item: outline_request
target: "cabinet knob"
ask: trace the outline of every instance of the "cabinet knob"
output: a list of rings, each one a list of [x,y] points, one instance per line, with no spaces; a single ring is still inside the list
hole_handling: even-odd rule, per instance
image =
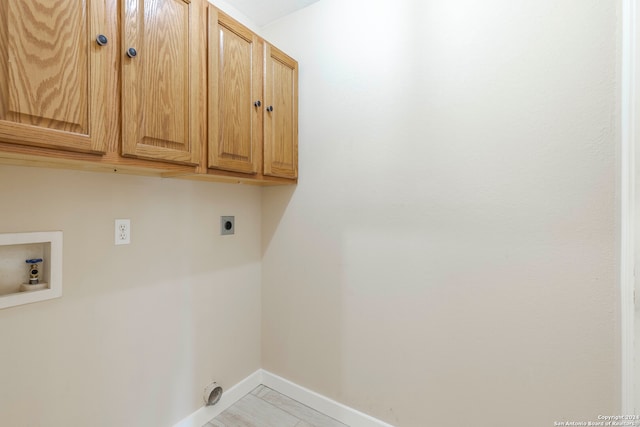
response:
[[[96,37],[96,41],[99,46],[103,46],[107,45],[108,41],[108,39],[105,35],[101,34],[100,34]]]
[[[126,53],[129,58],[133,58],[137,56],[137,52],[135,48],[132,47],[128,49]]]
[[[272,112],[274,110],[273,106],[269,106],[265,109],[269,112]]]
[[[261,106],[261,102],[260,100],[256,100],[258,101],[254,102],[254,106],[256,107],[260,107]]]

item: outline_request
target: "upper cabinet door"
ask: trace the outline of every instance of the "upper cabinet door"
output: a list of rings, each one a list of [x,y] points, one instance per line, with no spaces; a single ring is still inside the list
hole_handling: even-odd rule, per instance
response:
[[[265,55],[265,98],[264,133],[264,175],[296,179],[298,172],[298,66],[297,62],[273,46],[266,44]]]
[[[123,9],[122,90],[123,155],[183,164],[199,165],[201,146],[204,142],[206,133],[204,118],[206,109],[205,76],[206,13],[202,0],[125,0]]]
[[[107,0],[1,0],[0,5],[0,140],[27,145],[91,153],[102,153],[106,151],[108,138],[111,134],[106,127],[108,108],[116,108],[109,99],[107,80],[114,83],[109,73],[113,73],[114,35],[108,33],[115,17],[107,12]],[[100,33],[107,37],[107,44],[103,46],[96,44],[96,38]]]
[[[251,31],[215,8],[209,6],[209,107],[208,166],[212,168],[253,174],[257,173],[261,161],[262,127],[262,114],[264,107],[262,86],[263,42]]]

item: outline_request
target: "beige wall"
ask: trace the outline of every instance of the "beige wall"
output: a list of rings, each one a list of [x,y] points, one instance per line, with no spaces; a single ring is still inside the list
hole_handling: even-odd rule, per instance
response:
[[[297,188],[271,188],[263,196],[263,368],[400,427],[480,425],[541,427],[568,420],[585,420],[617,412],[619,379],[617,359],[615,221],[616,2],[596,0],[490,0],[486,1],[398,0],[323,0],[262,30],[266,37],[300,61],[300,180]]]
[[[59,230],[64,232],[63,298],[0,310],[0,425],[16,427],[51,426],[69,427],[74,426],[169,426],[201,407],[203,387],[214,379],[228,388],[260,367],[260,305],[261,255],[260,190],[252,187],[94,173],[0,166],[0,232]],[[114,218],[131,218],[132,245],[114,246]],[[219,237],[220,215],[236,215],[237,235]]]
[[[168,426],[200,407],[202,388],[214,378],[227,388],[261,367],[401,427],[479,425],[540,427],[558,420],[580,420],[618,412],[618,388],[615,311],[615,167],[616,3],[593,0],[489,0],[485,2],[428,0],[323,0],[260,31],[270,40],[300,61],[300,182],[297,187],[259,188],[140,177],[0,166],[0,232],[64,230],[64,289],[62,298],[0,311],[0,424],[15,426]],[[113,219],[132,218],[132,245],[113,246]],[[232,238],[218,236],[219,215],[237,216],[238,233]]]

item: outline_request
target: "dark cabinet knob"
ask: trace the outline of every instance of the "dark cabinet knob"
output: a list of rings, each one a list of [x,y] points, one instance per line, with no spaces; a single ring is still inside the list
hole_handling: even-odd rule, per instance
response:
[[[256,107],[260,107],[261,105],[261,101],[259,100],[255,102],[254,101],[254,106]]]
[[[126,53],[129,58],[133,58],[137,56],[137,52],[135,48],[132,47],[128,49]]]
[[[274,106],[268,106],[267,109],[268,112],[272,112],[274,110],[273,107]]]
[[[100,34],[96,37],[96,41],[99,46],[103,46],[107,45],[108,41],[108,39],[105,35],[101,34]]]

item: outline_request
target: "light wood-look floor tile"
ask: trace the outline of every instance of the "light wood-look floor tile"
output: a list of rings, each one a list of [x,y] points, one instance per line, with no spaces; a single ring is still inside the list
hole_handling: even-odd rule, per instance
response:
[[[294,427],[299,423],[299,419],[253,395],[249,394],[240,400],[209,422],[208,426],[223,427]]]
[[[314,427],[346,427],[345,425],[317,411],[273,390],[266,388],[268,389],[261,393],[261,399],[279,408]]]
[[[271,391],[271,389],[263,385],[260,385],[254,389],[251,393],[252,394],[257,397],[261,398],[267,393],[270,391]]]
[[[203,427],[349,427],[292,399],[265,386],[261,385],[248,394]]]

